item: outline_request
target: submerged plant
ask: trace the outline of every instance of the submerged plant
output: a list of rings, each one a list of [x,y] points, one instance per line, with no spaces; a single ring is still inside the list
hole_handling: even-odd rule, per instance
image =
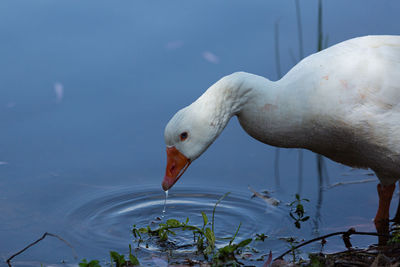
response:
[[[309,216],[305,216],[305,210],[303,205],[302,202],[303,201],[309,202],[309,200],[304,198],[300,198],[300,195],[298,194],[295,195],[295,200],[288,205],[292,208],[291,209],[289,213],[290,217],[294,220],[294,224],[299,230],[301,227],[301,222],[305,222],[306,221],[310,218]]]

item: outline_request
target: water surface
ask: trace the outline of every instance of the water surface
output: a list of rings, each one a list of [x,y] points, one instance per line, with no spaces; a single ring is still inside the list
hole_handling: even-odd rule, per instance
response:
[[[118,3],[102,1],[23,1],[1,1],[0,6],[0,125],[0,258],[5,259],[47,231],[58,234],[68,240],[77,250],[79,259],[107,259],[109,249],[125,252],[132,241],[130,230],[133,224],[147,224],[162,213],[164,195],[160,185],[165,168],[164,125],[177,110],[193,101],[209,86],[221,77],[236,71],[246,71],[276,79],[273,32],[275,21],[280,21],[282,70],[286,72],[298,59],[296,18],[293,2],[270,1],[205,1],[191,2],[173,1],[155,3],[124,1]],[[287,218],[288,211],[284,204],[292,200],[299,187],[296,150],[282,150],[280,164],[280,188],[276,187],[274,175],[274,148],[261,144],[247,136],[234,118],[213,146],[193,164],[169,193],[166,218],[190,216],[190,220],[201,222],[200,211],[210,211],[217,198],[228,191],[232,191],[231,197],[218,208],[216,221],[220,235],[232,233],[239,222],[243,222],[240,238],[258,231],[265,232],[272,236],[270,243],[265,243],[265,249],[279,253],[287,247],[277,241],[278,236],[287,234],[307,238],[356,226],[360,230],[373,230],[372,220],[377,206],[375,183],[341,186],[324,191],[322,198],[318,193],[315,155],[305,151],[301,194],[311,200],[306,209],[312,219],[298,232],[289,222],[275,223],[278,218]],[[328,43],[332,44],[354,37],[369,34],[398,34],[398,12],[400,3],[395,1],[342,1],[326,2],[324,9],[324,32],[329,35]],[[64,244],[50,238],[15,259],[22,264],[76,262],[70,250]],[[316,50],[316,1],[300,1],[302,5],[305,55],[312,53]],[[330,183],[370,178],[361,172],[352,172],[345,167],[326,160]],[[263,201],[251,199],[248,184],[257,190],[268,189],[284,203],[278,213],[267,213]],[[338,238],[328,242],[327,251],[336,251],[344,248]],[[373,240],[361,238],[353,241],[360,245],[370,244]]]

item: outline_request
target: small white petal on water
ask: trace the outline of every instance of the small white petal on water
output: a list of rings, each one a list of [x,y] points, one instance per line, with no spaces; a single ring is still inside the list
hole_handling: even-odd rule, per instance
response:
[[[220,63],[219,62],[219,58],[216,55],[209,51],[204,51],[202,54],[203,58],[209,62],[216,64]]]
[[[58,82],[57,81],[54,85],[54,91],[56,95],[56,100],[57,102],[61,102],[62,98],[63,100],[64,92],[64,88],[62,84]]]

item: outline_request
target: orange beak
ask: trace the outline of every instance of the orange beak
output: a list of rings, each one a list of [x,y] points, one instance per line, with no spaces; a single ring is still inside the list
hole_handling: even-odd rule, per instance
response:
[[[165,176],[162,185],[163,190],[166,191],[170,189],[178,180],[181,177],[188,167],[190,165],[191,161],[174,147],[167,147],[166,151],[167,153],[167,164]]]

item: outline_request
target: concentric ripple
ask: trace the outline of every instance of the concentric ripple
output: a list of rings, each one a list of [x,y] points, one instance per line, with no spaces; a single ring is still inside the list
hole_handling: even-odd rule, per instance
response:
[[[203,222],[201,212],[204,211],[211,222],[213,208],[217,200],[227,192],[223,189],[197,188],[181,188],[170,190],[167,202],[165,217],[161,218],[165,196],[163,191],[153,188],[138,189],[134,188],[123,188],[110,191],[89,200],[81,206],[74,209],[67,218],[69,224],[73,230],[74,239],[83,244],[95,244],[106,249],[126,248],[128,244],[132,243],[133,237],[131,231],[133,225],[140,227],[152,226],[156,227],[157,223],[172,218],[184,221],[189,218],[192,225],[202,226]],[[272,233],[282,218],[282,214],[279,210],[268,207],[261,199],[251,199],[251,192],[237,192],[233,191],[216,207],[215,220],[215,233],[217,237],[231,237],[235,232],[239,224],[242,223],[239,234],[238,239],[253,237],[255,233]],[[187,244],[193,243],[193,234],[178,233],[173,241],[183,247]],[[156,246],[151,246],[146,249],[151,252],[162,250]],[[225,241],[220,241],[221,246]]]

